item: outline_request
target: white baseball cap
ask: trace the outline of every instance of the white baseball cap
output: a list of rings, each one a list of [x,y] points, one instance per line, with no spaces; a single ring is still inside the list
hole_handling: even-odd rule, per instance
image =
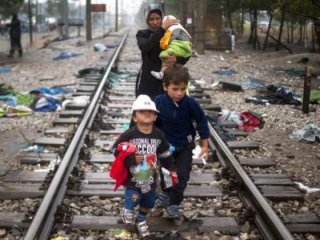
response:
[[[139,95],[134,102],[132,106],[132,112],[138,110],[150,110],[159,113],[159,112],[156,108],[155,103],[151,100],[149,96],[145,95]]]

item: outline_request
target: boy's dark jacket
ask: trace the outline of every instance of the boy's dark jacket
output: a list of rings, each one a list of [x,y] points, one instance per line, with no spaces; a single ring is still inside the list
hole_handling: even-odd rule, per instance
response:
[[[118,189],[118,187],[122,185],[126,187],[136,188],[135,184],[136,183],[132,181],[132,177],[129,171],[130,166],[136,165],[135,160],[135,153],[139,153],[139,147],[130,142],[134,139],[143,139],[148,138],[153,139],[159,144],[155,153],[158,159],[157,163],[170,171],[174,171],[175,167],[173,158],[171,153],[169,149],[169,145],[163,133],[159,129],[154,127],[152,132],[148,134],[141,133],[136,127],[132,127],[124,132],[120,136],[116,141],[113,146],[114,151],[115,159],[111,167],[109,176],[116,180],[116,184],[114,188],[114,191]],[[152,183],[152,188],[156,187],[156,182]]]
[[[155,98],[155,102],[156,106],[160,113],[157,118],[156,125],[158,127],[164,132],[167,139],[170,144],[177,147],[185,145],[189,143],[188,136],[191,135],[193,140],[195,136],[197,131],[201,139],[205,139],[209,137],[209,132],[207,118],[204,113],[198,102],[194,99],[186,95],[178,102],[174,103],[167,93],[163,93],[165,94],[160,95]],[[193,122],[197,123],[196,124],[196,128],[194,127]]]

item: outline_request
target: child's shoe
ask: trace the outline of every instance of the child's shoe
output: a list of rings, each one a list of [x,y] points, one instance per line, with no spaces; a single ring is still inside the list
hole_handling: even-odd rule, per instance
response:
[[[151,75],[160,80],[162,80],[164,75],[163,72],[161,72],[151,71]]]
[[[124,224],[133,224],[134,222],[134,211],[132,210],[126,209],[124,208],[122,209],[121,218]]]
[[[178,219],[180,219],[179,207],[178,205],[171,205],[167,207],[166,210],[169,218]]]
[[[150,236],[149,228],[146,222],[147,221],[143,221],[141,222],[137,222],[136,225],[137,230],[140,237],[145,238]]]
[[[158,197],[155,203],[155,207],[158,208],[166,208],[169,204],[169,195],[163,192],[161,192]]]

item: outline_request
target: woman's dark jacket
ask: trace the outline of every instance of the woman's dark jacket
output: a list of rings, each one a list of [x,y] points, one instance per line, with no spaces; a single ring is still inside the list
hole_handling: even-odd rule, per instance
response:
[[[151,75],[151,71],[160,71],[162,63],[159,55],[162,49],[160,47],[160,39],[164,36],[165,31],[161,26],[157,30],[153,31],[149,29],[139,30],[136,35],[138,46],[141,52],[142,61],[142,65],[137,77],[136,86],[136,96],[143,94],[147,94],[152,100],[156,96],[164,92],[161,80],[157,79]],[[189,60],[187,59],[177,58],[177,63],[184,64]]]

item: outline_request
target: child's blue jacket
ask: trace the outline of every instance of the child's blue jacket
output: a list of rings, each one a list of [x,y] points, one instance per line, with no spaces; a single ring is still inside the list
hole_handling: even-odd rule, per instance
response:
[[[201,139],[207,139],[209,136],[209,131],[207,118],[204,112],[197,101],[193,98],[187,95],[183,97],[180,101],[176,103],[171,99],[167,93],[157,96],[154,101],[159,112],[156,123],[156,126],[160,128],[164,133],[167,139],[170,144],[177,147],[186,145],[186,144],[190,143],[190,138],[191,136],[193,141],[197,131]]]

